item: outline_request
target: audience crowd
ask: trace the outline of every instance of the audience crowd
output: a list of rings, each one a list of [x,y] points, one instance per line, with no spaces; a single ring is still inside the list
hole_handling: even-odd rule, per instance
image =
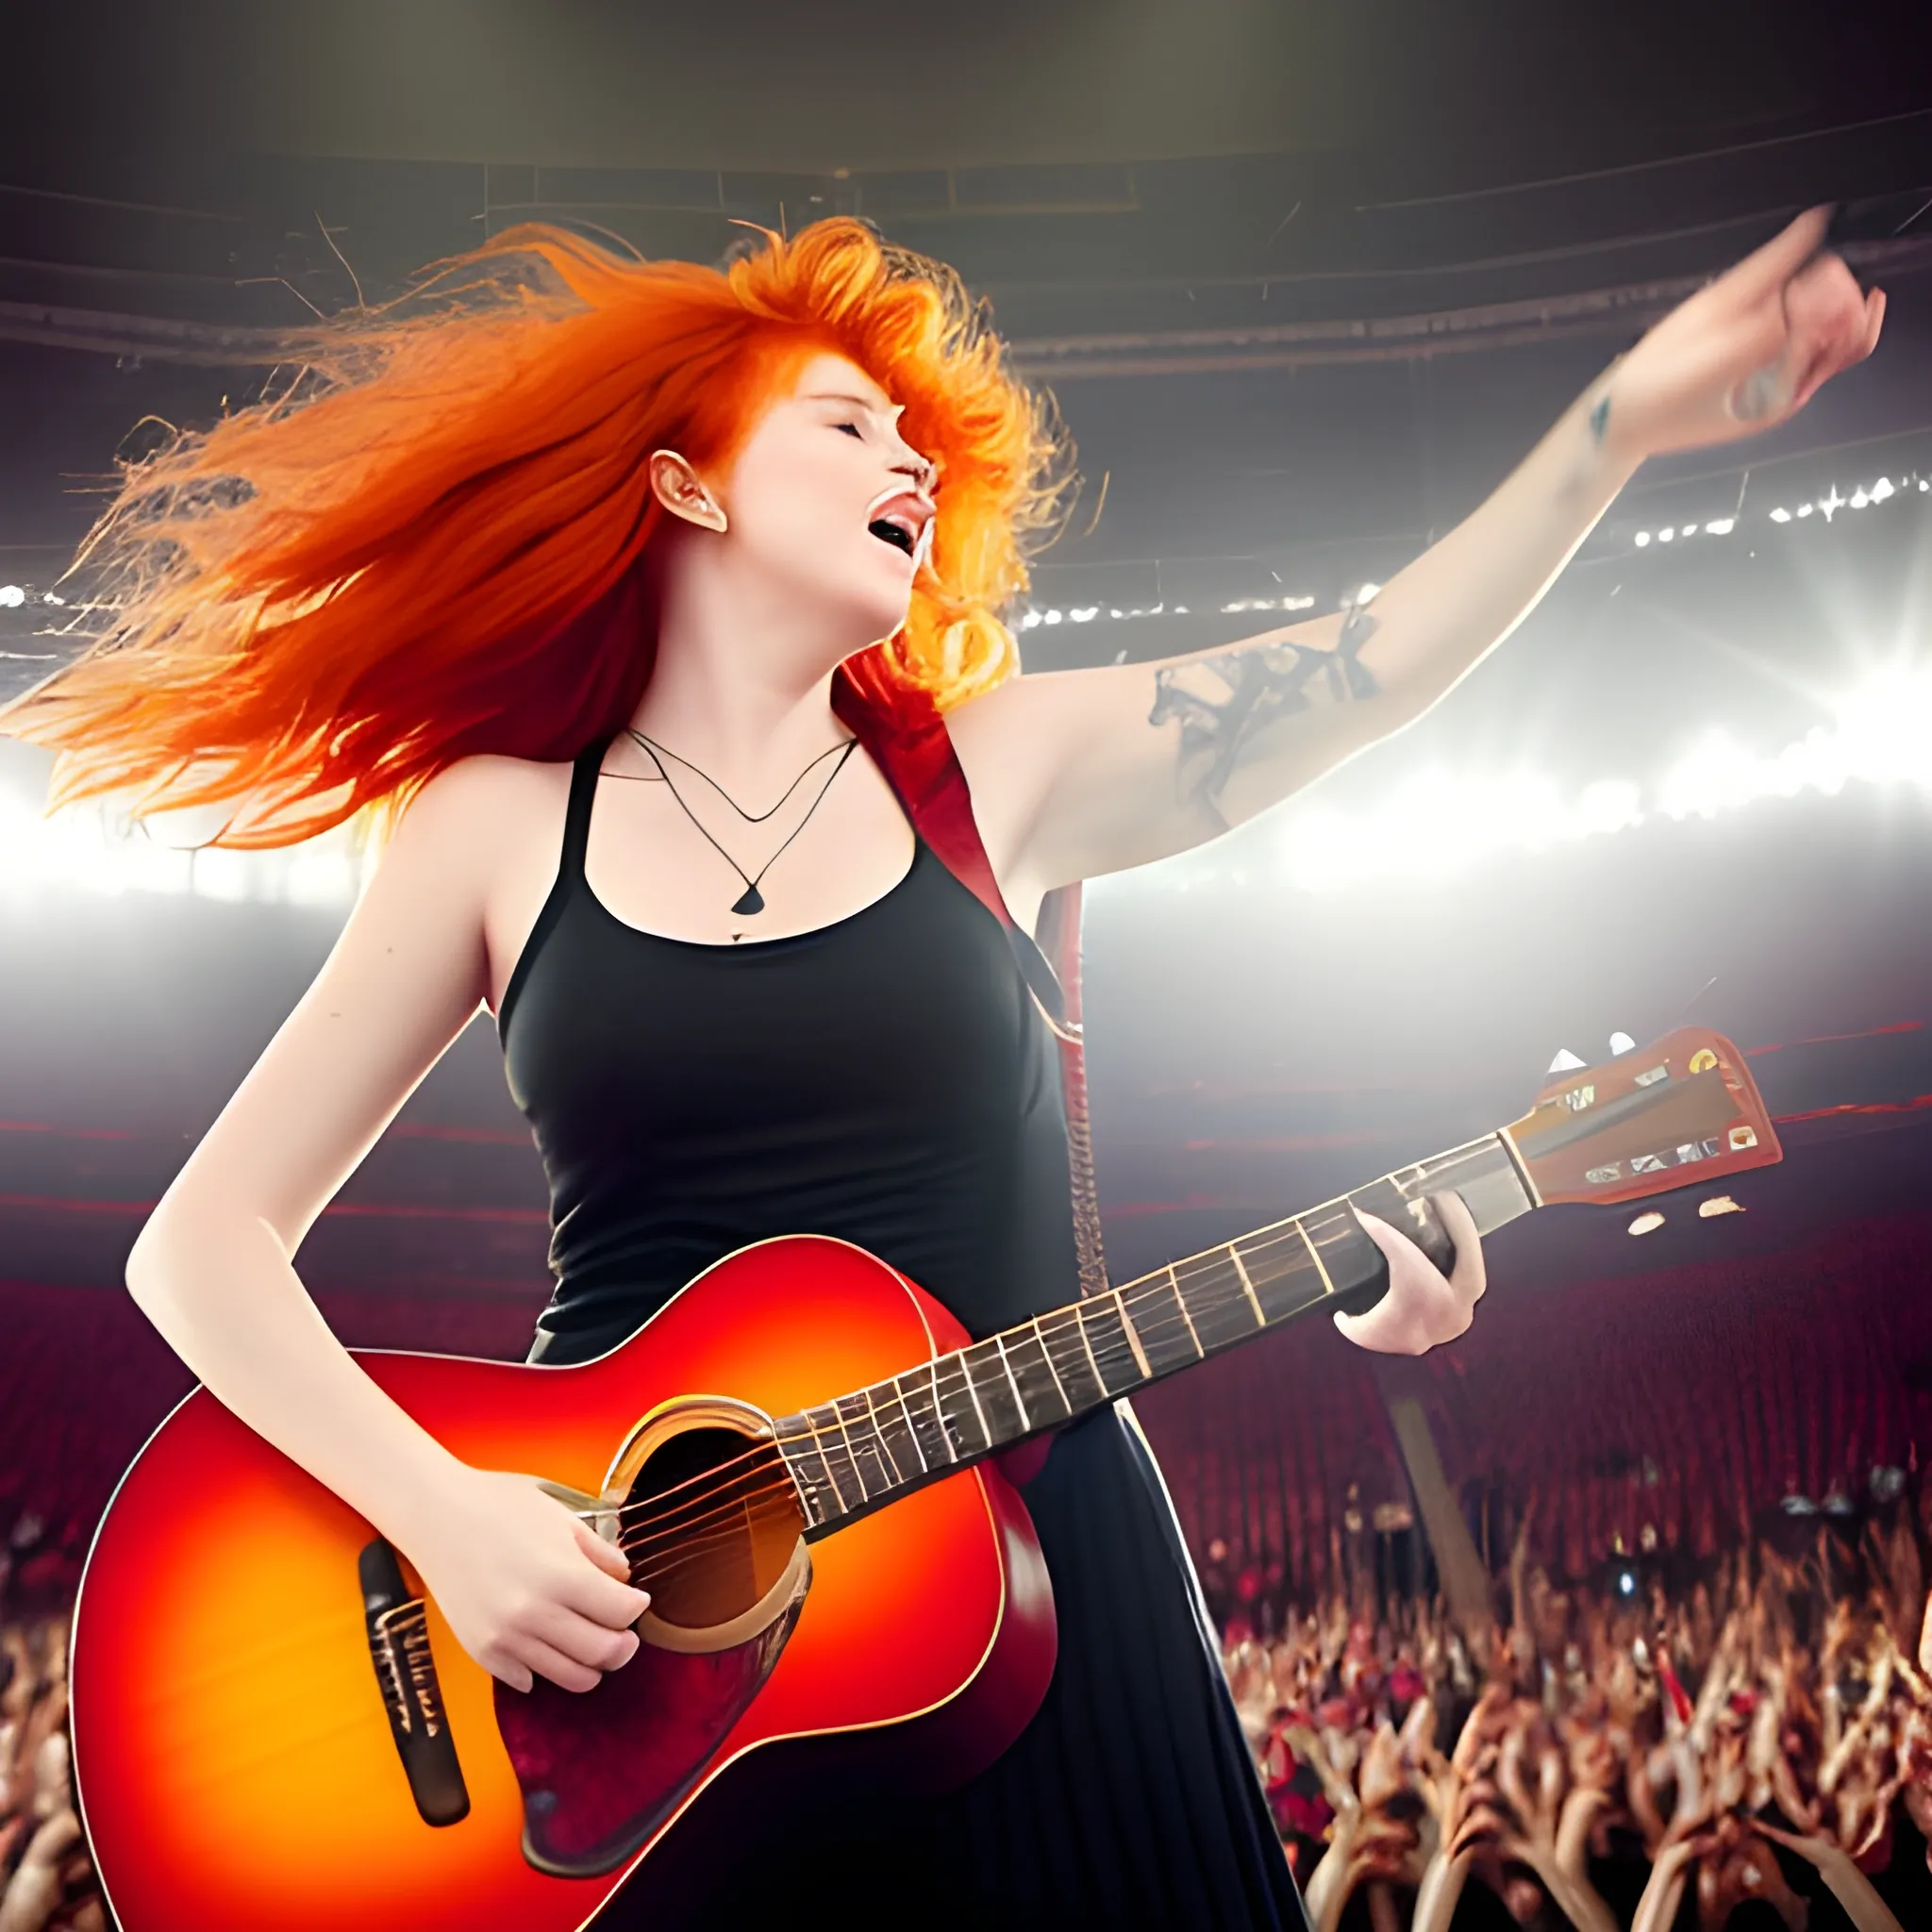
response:
[[[48,1547],[41,1520],[25,1514],[17,1520],[0,1556],[0,1932],[106,1932],[108,1919],[84,1843],[73,1790],[67,1715],[68,1610],[75,1569],[69,1551]]]
[[[1932,1921],[1926,1842],[1932,1836],[1932,1638],[1920,1539],[1908,1506],[1848,1533],[1840,1524],[1810,1532],[1808,1548],[1784,1535],[1675,1577],[1665,1567],[1613,1560],[1591,1583],[1556,1585],[1527,1559],[1526,1527],[1491,1615],[1450,1616],[1440,1600],[1378,1596],[1370,1579],[1311,1610],[1289,1610],[1257,1633],[1237,1602],[1228,1609],[1225,1663],[1233,1693],[1317,1932],[1438,1932],[1488,1925],[1602,1932],[1784,1926],[1786,1932],[1922,1932]]]
[[[1774,1537],[1684,1574],[1666,1563],[1614,1559],[1588,1582],[1555,1582],[1530,1559],[1526,1523],[1490,1613],[1452,1615],[1439,1597],[1378,1588],[1372,1572],[1313,1608],[1274,1607],[1267,1573],[1221,1600],[1228,1682],[1317,1932],[1902,1932],[1932,1924],[1932,1612],[1916,1512],[1905,1502],[1870,1521]],[[0,1549],[0,1932],[107,1932],[109,1924],[75,1816],[67,1726],[67,1639],[76,1554],[27,1514]]]

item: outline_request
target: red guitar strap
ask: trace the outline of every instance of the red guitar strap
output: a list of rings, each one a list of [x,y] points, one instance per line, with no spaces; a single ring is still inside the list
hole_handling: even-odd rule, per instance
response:
[[[1080,885],[1052,891],[1042,903],[1037,937],[1020,928],[1008,908],[977,828],[968,782],[937,707],[911,694],[885,700],[863,689],[841,669],[833,678],[832,707],[891,783],[918,836],[999,922],[1007,933],[1021,971],[1058,1042],[1069,1149],[1073,1216],[1082,1294],[1108,1291],[1093,1163],[1082,1038],[1079,978]]]

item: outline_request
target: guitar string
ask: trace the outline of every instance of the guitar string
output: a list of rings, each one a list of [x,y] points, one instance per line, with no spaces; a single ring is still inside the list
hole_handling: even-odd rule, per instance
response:
[[[717,1513],[743,1507],[749,1500],[796,1488],[796,1477],[781,1448],[775,1444],[762,1444],[731,1460],[642,1502],[619,1506],[617,1513],[622,1517],[647,1512],[647,1520],[657,1523],[664,1519],[663,1501],[678,1490],[703,1483],[705,1493],[676,1507],[678,1512],[704,1502],[707,1507],[684,1523],[668,1524],[622,1541],[621,1545],[628,1551],[672,1535],[688,1535]],[[1221,1260],[1222,1247],[1183,1258],[1168,1268],[1122,1286],[1111,1298],[1118,1302],[1120,1318],[1125,1320],[1129,1307],[1141,1309],[1155,1293],[1173,1293],[1176,1307],[1152,1322],[1134,1321],[1130,1324],[1144,1355],[1151,1344],[1158,1353],[1169,1330],[1187,1329],[1197,1360],[1204,1355],[1188,1312],[1187,1299],[1180,1283],[1179,1269],[1207,1261],[1218,1270],[1228,1268],[1232,1262]],[[1098,1372],[1103,1364],[1124,1371],[1133,1362],[1132,1381],[1140,1380],[1140,1364],[1130,1345],[1104,1342],[1096,1352],[1080,1305],[1065,1305],[1012,1330],[1018,1340],[1031,1326],[1044,1355],[1048,1339],[1038,1324],[1057,1317],[1069,1318],[1078,1330]],[[758,1455],[776,1453],[785,1473],[756,1490],[712,1503],[707,1499],[718,1493],[719,1478],[735,1466]],[[1260,1229],[1244,1241],[1224,1244],[1230,1257],[1239,1249],[1257,1250],[1292,1237],[1309,1241],[1303,1224],[1329,1208],[1352,1201],[1346,1194],[1272,1227]],[[948,1357],[937,1358],[952,1365],[942,1372],[935,1365],[935,1396],[940,1396],[939,1378],[943,1373],[952,1386],[975,1390],[972,1373],[974,1365],[964,1360],[970,1351],[953,1351]],[[874,1423],[859,1422],[857,1426],[872,1435],[873,1453],[893,1471],[895,1488],[909,1479],[900,1474],[883,1433]],[[1451,1164],[1452,1159],[1465,1158],[1493,1137],[1484,1139],[1411,1170],[1419,1179],[1431,1178]],[[825,1456],[826,1425],[807,1424],[822,1459]],[[858,1468],[858,1454],[848,1438],[843,1446],[864,1498],[864,1479]],[[1220,1306],[1238,1306],[1245,1292],[1237,1291],[1221,1295]],[[1403,1191],[1392,1174],[1354,1191],[1366,1194],[1385,1180]],[[1211,1283],[1212,1277],[1192,1279],[1191,1287],[1195,1293]],[[836,1495],[838,1488],[836,1474],[829,1467],[825,1473]],[[838,1417],[837,1424],[843,1435],[852,1424]],[[1100,1372],[1103,1392],[1113,1377]],[[1291,1273],[1300,1273],[1309,1264],[1305,1258]],[[906,1391],[897,1389],[898,1377],[891,1380],[904,1404]],[[1196,1311],[1208,1312],[1212,1305],[1201,1303]],[[912,1431],[915,1448],[920,1447],[916,1427]],[[945,1425],[942,1412],[938,1410],[942,1434]],[[990,1438],[985,1446],[989,1451],[995,1445]],[[981,1349],[989,1345],[984,1341],[973,1346]],[[1189,1365],[1181,1361],[1171,1366],[1181,1367]],[[1169,1368],[1164,1362],[1157,1374]],[[990,1342],[1005,1339],[991,1338]]]
[[[640,1504],[619,1505],[620,1517],[646,1510],[653,1527],[619,1539],[619,1545],[626,1554],[669,1538],[691,1539],[692,1533],[717,1517],[745,1507],[768,1495],[797,1491],[797,1476],[779,1444],[765,1443]],[[1165,1339],[1165,1331],[1186,1327],[1196,1360],[1206,1357],[1189,1315],[1186,1296],[1182,1291],[1178,1270],[1195,1263],[1208,1262],[1222,1270],[1231,1264],[1219,1258],[1224,1248],[1207,1250],[1120,1288],[1109,1297],[1118,1303],[1118,1313],[1146,1354],[1151,1346],[1158,1353]],[[1132,1374],[1124,1375],[1124,1387],[1141,1381],[1140,1360],[1130,1346],[1104,1342],[1096,1352],[1087,1327],[1082,1305],[1073,1304],[1049,1312],[1011,1331],[1018,1339],[1030,1326],[1045,1354],[1047,1338],[1038,1324],[1058,1316],[1073,1319],[1093,1361],[1104,1393],[1112,1377],[1101,1371],[1101,1363],[1126,1372],[1131,1361]],[[734,1466],[760,1454],[776,1454],[782,1472],[756,1489],[713,1502],[708,1499],[718,1494],[718,1478]],[[1352,1202],[1352,1196],[1344,1195],[1263,1230],[1241,1241],[1223,1244],[1231,1257],[1240,1249],[1255,1251],[1296,1235],[1312,1249],[1312,1243],[1303,1224],[1329,1208]],[[947,1426],[941,1401],[940,1378],[942,1373],[948,1379],[948,1393],[962,1386],[970,1391],[976,1391],[972,1372],[974,1365],[966,1360],[972,1350],[954,1351],[946,1357],[937,1358],[934,1365],[935,1415],[943,1437]],[[871,1430],[872,1452],[894,1475],[891,1488],[897,1488],[910,1480],[900,1473],[884,1434],[874,1423],[858,1422],[861,1431]],[[705,1493],[676,1506],[673,1515],[702,1504],[699,1513],[682,1522],[663,1523],[662,1499],[698,1483],[705,1483]],[[1467,1158],[1495,1137],[1488,1137],[1409,1171],[1420,1180],[1434,1178],[1454,1160]],[[1174,1296],[1174,1309],[1152,1322],[1127,1321],[1128,1307],[1143,1307],[1152,1294],[1170,1292]],[[858,1457],[849,1439],[850,1423],[839,1416],[835,1424],[846,1440],[842,1445],[863,1502],[868,1500]],[[807,1423],[822,1462],[826,1458],[826,1425]],[[1157,1375],[1190,1364],[1184,1361],[1156,1366],[1150,1358],[1149,1369]],[[1221,1306],[1236,1306],[1246,1297],[1242,1291],[1223,1294]],[[1366,1194],[1385,1180],[1404,1191],[1392,1174],[1354,1192]],[[835,1469],[825,1467],[826,1481],[842,1505]],[[981,1451],[968,1450],[969,1455],[987,1453],[994,1448],[994,1440],[989,1437]],[[1321,1297],[1288,1314],[1300,1314],[1325,1297]],[[916,1427],[912,1429],[914,1446],[924,1458]],[[897,1387],[900,1378],[891,1378],[904,1407],[905,1391]],[[1290,1274],[1302,1272],[1310,1262],[1304,1257]],[[1197,1278],[1191,1285],[1196,1291],[1209,1284]],[[1196,1311],[1207,1312],[1209,1305],[1203,1303]],[[942,1372],[938,1365],[942,1361],[951,1365]],[[973,1348],[986,1348],[989,1342],[973,1344]],[[988,1339],[994,1343],[1004,1339],[1000,1337]],[[1010,1374],[1010,1365],[1004,1365],[1007,1374]],[[1050,1368],[1052,1363],[1050,1353],[1046,1357]]]
[[[648,1541],[661,1540],[665,1535],[685,1534],[719,1511],[738,1508],[753,1498],[795,1488],[795,1479],[781,1446],[774,1442],[758,1444],[740,1456],[641,1502],[622,1505],[615,1511],[621,1518],[643,1514],[655,1524],[699,1505],[706,1506],[699,1515],[663,1527],[654,1527],[643,1536],[626,1538],[621,1545],[627,1549],[641,1547]],[[1151,1322],[1138,1320],[1132,1324],[1144,1351],[1151,1343],[1158,1352],[1169,1330],[1189,1329],[1192,1348],[1192,1328],[1180,1303],[1178,1283],[1154,1276],[1127,1284],[1116,1292],[1124,1306],[1142,1307],[1152,1294],[1172,1292],[1176,1296],[1176,1309]],[[712,1502],[726,1473],[754,1458],[775,1455],[785,1472],[758,1489]],[[1096,1351],[1091,1335],[1085,1335],[1088,1349],[1093,1356],[1097,1371],[1104,1362],[1107,1368],[1131,1372],[1124,1379],[1129,1383],[1140,1380],[1139,1364],[1129,1344],[1103,1342]],[[949,1357],[935,1359],[935,1383],[944,1378],[944,1392],[954,1392],[960,1388],[976,1388],[972,1379],[971,1366],[963,1358],[970,1351],[953,1351]],[[895,1486],[908,1479],[900,1474],[883,1433],[874,1424],[860,1420],[857,1426],[872,1435],[874,1454],[894,1471]],[[1072,1305],[1051,1311],[1038,1320],[1046,1321],[1057,1315],[1072,1318],[1072,1324],[1084,1331],[1086,1326],[1080,1305]],[[667,1499],[685,1490],[702,1486],[703,1494],[675,1505],[669,1512],[663,1507]],[[823,1457],[828,1428],[834,1425],[808,1424],[808,1428]],[[1231,1289],[1221,1297],[1221,1306],[1239,1306],[1245,1298],[1241,1291]],[[855,1465],[853,1474],[858,1477],[857,1454],[847,1442],[845,1453]],[[1102,1372],[1099,1376],[1104,1391],[1114,1377]],[[1044,1353],[1046,1339],[1043,1332],[1038,1336]],[[836,1478],[829,1470],[827,1475],[836,1492]],[[852,1425],[840,1418],[841,1432]],[[1020,1333],[1036,1323],[1018,1324]],[[912,1430],[914,1444],[918,1447],[918,1431]],[[995,1446],[990,1439],[984,1446],[990,1450]],[[982,1342],[973,1346],[981,1349],[989,1344]],[[937,1411],[943,1430],[943,1415]],[[1206,1284],[1195,1282],[1196,1290]],[[1304,1260],[1299,1268],[1309,1265]],[[1218,1251],[1207,1251],[1210,1257]]]
[[[667,1540],[688,1540],[717,1517],[733,1513],[764,1497],[796,1491],[796,1477],[774,1444],[760,1445],[761,1451],[777,1454],[785,1472],[751,1490],[711,1501],[719,1487],[714,1480],[723,1472],[759,1451],[751,1452],[705,1474],[714,1479],[704,1494],[677,1506],[678,1512],[703,1505],[696,1515],[679,1521],[658,1522],[663,1513],[655,1507],[660,1499],[653,1497],[641,1504],[623,1506],[620,1512],[649,1511],[650,1528],[640,1524],[638,1531],[621,1536],[617,1545],[628,1555]],[[1128,1380],[1140,1380],[1139,1368],[1130,1349],[1119,1344],[1104,1347],[1099,1355],[1109,1366],[1131,1372]],[[1168,1329],[1179,1330],[1187,1325],[1183,1317],[1176,1315],[1141,1326],[1136,1324],[1144,1347]],[[909,1479],[900,1474],[884,1437],[874,1431],[873,1453],[893,1472],[892,1489],[900,1487]],[[852,1473],[860,1489],[862,1501],[869,1500],[858,1464],[858,1453],[847,1447],[846,1454],[853,1466]],[[814,1425],[810,1431],[824,1457],[824,1431]],[[956,1384],[966,1385],[970,1379],[962,1367],[955,1370]],[[835,1495],[839,1493],[837,1476],[829,1468],[825,1474]],[[996,1445],[989,1440],[983,1451],[969,1450],[968,1455],[991,1452]],[[680,1488],[689,1487],[705,1479],[701,1476],[688,1479]]]
[[[699,1474],[670,1489],[636,1502],[618,1506],[614,1512],[621,1517],[643,1515],[659,1520],[706,1501],[721,1488],[721,1479],[744,1463],[762,1457],[776,1456],[781,1462],[785,1460],[782,1446],[769,1442],[758,1444],[725,1462]],[[963,1388],[980,1386],[973,1383],[969,1366],[961,1358],[966,1352],[960,1351],[935,1361],[936,1379],[941,1383],[941,1393],[950,1393]],[[1132,1378],[1139,1380],[1139,1371],[1130,1347],[1118,1343],[1102,1343],[1095,1352],[1096,1362],[1125,1371],[1132,1365]],[[1169,1314],[1160,1321],[1135,1324],[1146,1340],[1158,1340],[1165,1330],[1185,1325],[1184,1317]],[[860,1420],[857,1425],[874,1438],[878,1453],[896,1470],[882,1432],[870,1423]],[[664,1507],[666,1500],[683,1491],[702,1486],[705,1494],[676,1504],[668,1512]],[[827,1434],[835,1424],[816,1424],[808,1423],[808,1429],[823,1452]],[[743,1497],[734,1497],[712,1507],[736,1507]],[[1143,1301],[1150,1291],[1143,1288],[1130,1297],[1137,1304]],[[1056,1310],[1049,1313],[1068,1313],[1078,1319],[1078,1309],[1071,1307],[1066,1310]],[[777,1481],[768,1487],[782,1490],[786,1481]],[[1111,1376],[1102,1376],[1103,1395],[1100,1399],[1105,1399],[1105,1386]],[[1151,1285],[1164,1291],[1169,1285],[1163,1282]],[[990,1450],[996,1445],[991,1439],[985,1445]],[[912,1433],[916,1446],[919,1433],[914,1427]],[[980,1342],[975,1348],[987,1346]],[[1023,1329],[1031,1324],[1020,1324]]]
[[[1232,1257],[1240,1250],[1248,1250],[1251,1258],[1262,1249],[1292,1237],[1308,1240],[1302,1224],[1331,1207],[1352,1202],[1352,1196],[1341,1196],[1330,1203],[1324,1203],[1287,1221],[1256,1230],[1253,1235],[1181,1258],[1168,1267],[1128,1282],[1098,1300],[1118,1299],[1124,1304],[1142,1305],[1150,1294],[1172,1290],[1183,1304],[1185,1299],[1179,1278],[1179,1271],[1207,1261],[1219,1271],[1232,1267],[1233,1261],[1220,1258],[1224,1254]],[[952,1351],[945,1357],[933,1358],[935,1366],[948,1363],[960,1365],[951,1371],[962,1382],[971,1384],[970,1369],[962,1360],[975,1349],[1002,1341],[1009,1335],[1022,1341],[1027,1328],[1033,1328],[1043,1353],[1047,1353],[1047,1338],[1040,1324],[1059,1319],[1063,1327],[1070,1324],[1081,1334],[1088,1352],[1092,1353],[1092,1339],[1086,1329],[1086,1303],[1061,1306],[964,1350]],[[710,1482],[741,1462],[775,1449],[782,1456],[782,1444],[761,1443],[723,1464],[717,1465],[639,1503],[618,1505],[615,1511],[620,1516],[642,1509],[655,1508],[680,1490],[703,1482]],[[1410,1169],[1420,1176],[1443,1168],[1491,1142],[1492,1135]],[[1179,1316],[1168,1315],[1161,1323],[1143,1328],[1139,1322],[1134,1324],[1137,1336],[1143,1343],[1164,1326],[1186,1320],[1185,1310]],[[1117,1344],[1102,1344],[1107,1360],[1124,1362],[1132,1356],[1132,1350]],[[1386,1181],[1401,1189],[1393,1174],[1387,1174],[1354,1192],[1366,1194]],[[889,1380],[896,1390],[904,1375],[920,1373],[915,1368]],[[1240,1292],[1226,1296],[1224,1305],[1235,1305],[1245,1296]],[[1190,1291],[1197,1291],[1208,1283],[1199,1278],[1191,1281]],[[824,1432],[819,1425],[808,1424],[815,1440],[822,1441]],[[1299,1273],[1308,1265],[1305,1258],[1289,1273]],[[872,1427],[876,1435],[875,1425],[860,1423],[860,1428]],[[1271,1282],[1283,1277],[1270,1276]]]

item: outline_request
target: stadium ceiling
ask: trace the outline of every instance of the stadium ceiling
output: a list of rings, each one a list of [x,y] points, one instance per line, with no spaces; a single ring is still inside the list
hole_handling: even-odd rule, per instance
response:
[[[179,0],[166,8],[78,0],[10,23],[0,145],[0,298],[66,310],[271,325],[295,318],[291,290],[327,308],[352,296],[338,248],[371,291],[506,225],[532,217],[599,226],[648,253],[713,258],[745,221],[778,226],[846,210],[957,264],[1017,336],[1137,337],[1407,317],[1630,289],[1708,272],[1809,199],[1874,199],[1861,232],[1873,242],[1924,236],[1932,192],[1932,70],[1876,8],[1625,4],[1610,8],[1203,0],[985,0],[951,9],[889,9],[834,0],[670,6],[603,0],[337,0],[303,7]]]

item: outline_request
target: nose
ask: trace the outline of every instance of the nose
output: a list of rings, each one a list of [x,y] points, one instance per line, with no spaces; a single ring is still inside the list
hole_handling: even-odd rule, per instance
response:
[[[908,476],[922,495],[931,496],[938,478],[939,467],[937,463],[908,449],[891,466],[894,472]]]

